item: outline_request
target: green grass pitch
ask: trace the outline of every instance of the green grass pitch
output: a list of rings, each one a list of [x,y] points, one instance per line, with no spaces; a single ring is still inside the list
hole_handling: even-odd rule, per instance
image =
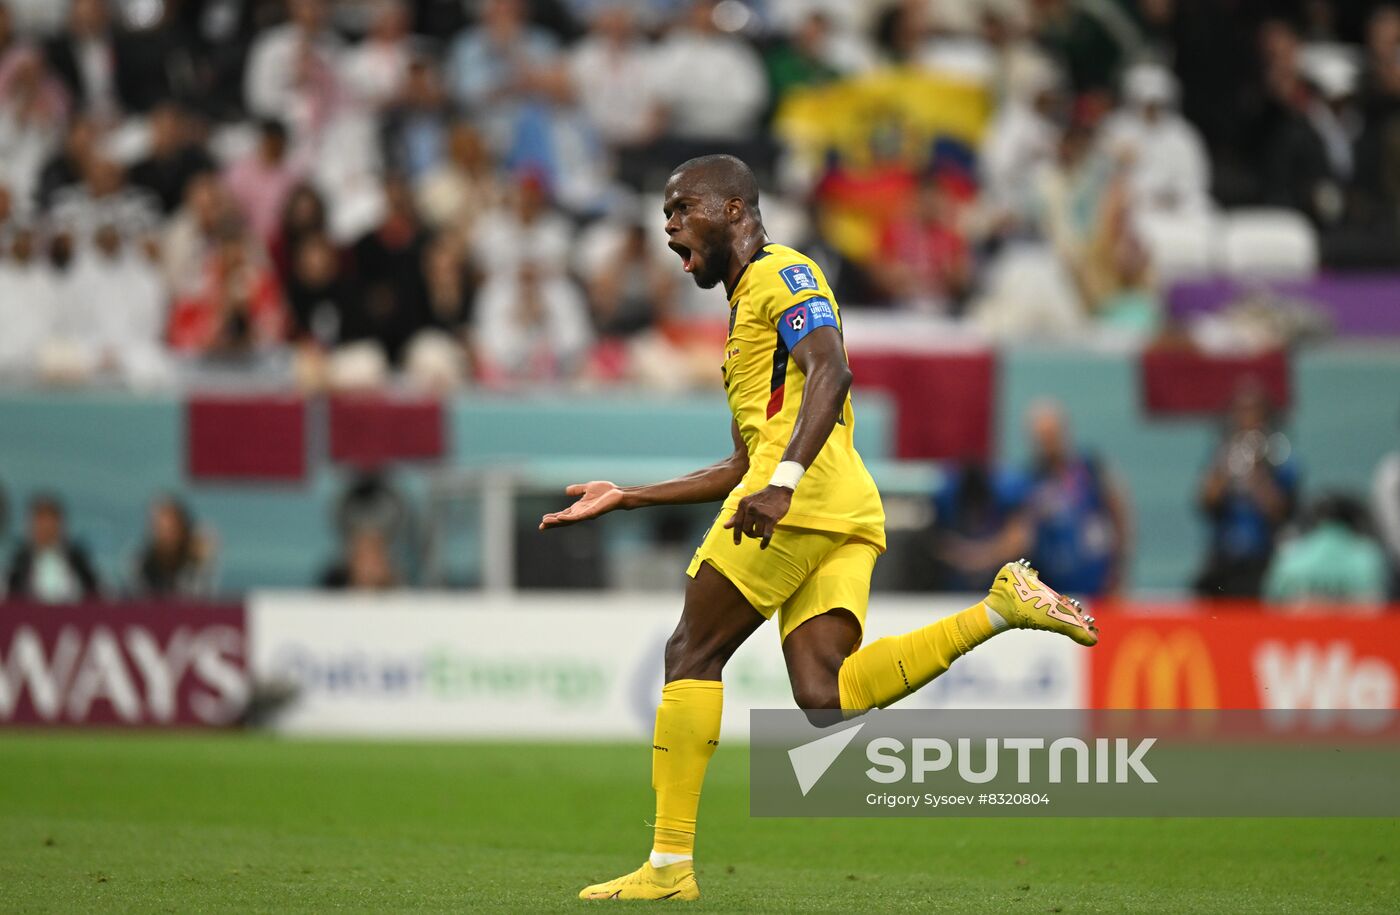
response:
[[[582,903],[573,898],[582,885],[635,868],[649,847],[649,755],[642,745],[393,744],[282,741],[262,736],[82,735],[0,731],[0,910],[21,912],[498,911],[582,911],[619,903]],[[1242,912],[1393,911],[1400,896],[1400,820],[1055,820],[759,820],[747,816],[747,757],[742,747],[727,746],[714,759],[702,807],[699,878],[704,898],[689,910],[799,911],[1102,912],[1191,911]]]

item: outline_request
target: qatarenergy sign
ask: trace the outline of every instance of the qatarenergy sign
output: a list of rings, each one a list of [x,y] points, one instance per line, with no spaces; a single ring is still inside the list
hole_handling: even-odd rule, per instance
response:
[[[679,595],[519,595],[511,597],[465,593],[322,594],[265,591],[249,600],[250,666],[255,680],[291,697],[270,720],[270,726],[288,735],[586,740],[620,739],[648,747],[663,679],[664,648],[679,613]],[[1088,678],[1080,646],[1036,633],[1009,632],[983,647],[914,699],[922,706],[1070,708],[1082,704]],[[791,689],[778,639],[772,633],[747,642],[725,668],[724,742],[741,746],[747,737],[749,710],[791,704]],[[867,639],[924,626],[932,613],[957,612],[967,601],[885,598]]]
[[[764,816],[1400,816],[1400,712],[1393,710],[1303,711],[1211,710],[1153,711],[897,710],[879,711],[847,722],[831,714],[758,709],[751,712],[751,814]]]

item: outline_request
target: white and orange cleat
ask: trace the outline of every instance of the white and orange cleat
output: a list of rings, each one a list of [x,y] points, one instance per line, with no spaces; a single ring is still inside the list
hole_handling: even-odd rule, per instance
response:
[[[1063,596],[1040,580],[1038,572],[1023,559],[1005,564],[998,572],[986,600],[987,606],[1005,620],[1009,628],[1043,630],[1062,634],[1085,646],[1097,645],[1099,637],[1094,618],[1086,614],[1078,601]]]

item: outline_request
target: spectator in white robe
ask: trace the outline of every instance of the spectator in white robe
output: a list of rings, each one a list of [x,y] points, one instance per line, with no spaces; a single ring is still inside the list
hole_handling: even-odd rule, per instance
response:
[[[591,340],[587,301],[571,279],[551,270],[541,270],[526,260],[511,271],[499,271],[488,279],[478,294],[475,317],[476,362],[483,382],[495,385],[563,382],[577,378],[583,368]]]
[[[1129,197],[1133,208],[1139,215],[1194,214],[1209,209],[1210,166],[1204,143],[1197,129],[1176,111],[1177,87],[1174,77],[1163,67],[1153,64],[1140,64],[1129,68],[1123,79],[1124,108],[1109,117],[1103,127],[1103,144],[1108,153],[1126,165]]]
[[[0,376],[25,377],[34,372],[36,355],[40,347],[49,338],[52,319],[53,276],[41,247],[41,239],[32,227],[12,223],[0,237],[0,329]]]

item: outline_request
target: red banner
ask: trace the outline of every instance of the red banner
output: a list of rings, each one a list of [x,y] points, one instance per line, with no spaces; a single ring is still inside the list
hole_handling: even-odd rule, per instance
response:
[[[329,452],[334,461],[373,469],[400,460],[431,460],[441,458],[445,451],[444,415],[441,402],[433,398],[393,398],[377,395],[341,395],[330,398],[329,407]]]
[[[1246,382],[1258,384],[1271,404],[1281,411],[1289,406],[1292,395],[1290,364],[1285,353],[1275,352],[1254,356],[1222,356],[1208,355],[1189,350],[1147,350],[1141,357],[1140,372],[1143,407],[1150,416],[1205,415],[1225,412],[1239,387]]]
[[[192,397],[186,405],[185,441],[187,474],[194,480],[254,480],[296,483],[304,479],[307,472],[306,438],[307,416],[306,404],[300,397],[279,395],[253,396],[203,395]]]
[[[1103,641],[1089,653],[1091,707],[1107,709],[1139,708],[1148,709],[1394,709],[1400,696],[1400,617],[1281,616],[1263,613],[1221,613],[1217,615],[1130,616],[1117,614],[1103,620]]]
[[[23,603],[0,604],[0,725],[221,726],[233,723],[245,709],[250,691],[245,613],[240,605],[121,604],[53,607]]]
[[[991,352],[957,353],[927,353],[858,349],[849,354],[855,385],[886,391],[896,403],[896,455],[903,459],[985,459],[991,454],[996,396],[996,360]]]

